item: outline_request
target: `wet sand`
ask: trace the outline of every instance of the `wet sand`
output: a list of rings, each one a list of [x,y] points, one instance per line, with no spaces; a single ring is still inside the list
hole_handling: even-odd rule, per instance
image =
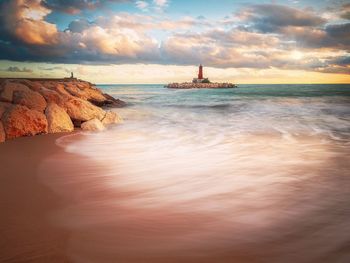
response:
[[[0,209],[1,213],[0,218],[0,262],[70,262],[65,253],[67,240],[69,235],[67,231],[56,226],[49,220],[48,215],[56,209],[67,204],[64,200],[56,195],[47,187],[38,180],[38,170],[41,163],[46,157],[55,154],[64,154],[67,158],[71,158],[73,154],[64,153],[60,148],[55,145],[55,140],[62,135],[44,135],[28,138],[22,138],[8,141],[0,145]],[[57,169],[56,166],[51,169]]]
[[[204,170],[190,170],[182,165],[196,160],[204,164],[205,155],[196,154],[193,160],[179,158],[178,166],[172,156],[167,163],[162,151],[152,156],[144,152],[149,137],[139,143],[134,142],[135,135],[120,134],[124,139],[106,140],[107,133],[92,135],[65,136],[63,146],[78,144],[80,151],[93,151],[96,147],[104,149],[101,160],[67,152],[55,145],[60,135],[47,135],[8,141],[0,146],[1,183],[0,252],[0,262],[94,262],[99,263],[130,262],[134,263],[153,262],[165,263],[186,262],[190,263],[205,262],[318,262],[348,262],[350,255],[349,219],[350,183],[346,172],[349,168],[347,147],[334,147],[330,156],[323,146],[311,152],[304,151],[303,141],[313,145],[315,139],[304,137],[299,141],[281,144],[281,137],[268,137],[259,135],[233,145],[243,145],[245,141],[255,141],[260,147],[249,148],[249,152],[256,152],[247,162],[228,167],[239,180],[227,176],[216,165],[216,160],[208,160]],[[297,159],[309,159],[304,165],[289,163],[285,157]],[[263,166],[265,153],[270,153],[270,166]],[[281,174],[275,181],[268,178],[274,171]],[[179,165],[177,172],[186,171],[183,179],[173,173]],[[309,172],[312,176],[299,180],[293,176],[303,176]],[[282,166],[287,169],[288,177],[282,177]],[[100,138],[109,143],[100,145]],[[113,140],[117,145],[110,149]],[[242,178],[239,171],[246,171]],[[210,156],[215,157],[211,149]],[[243,154],[243,149],[236,154]]]

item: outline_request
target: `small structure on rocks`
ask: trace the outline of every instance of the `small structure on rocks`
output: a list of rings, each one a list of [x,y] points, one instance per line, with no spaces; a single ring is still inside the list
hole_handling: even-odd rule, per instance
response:
[[[193,79],[192,82],[176,83],[172,83],[165,86],[165,87],[169,88],[180,89],[202,88],[234,88],[238,87],[234,84],[230,83],[212,83],[208,78],[204,78],[203,71],[203,66],[200,64],[198,72],[198,77]]]
[[[74,78],[72,74],[73,78],[55,79],[0,79],[0,142],[18,137],[49,133],[68,132],[73,131],[75,127],[85,130],[103,130],[106,125],[123,122],[121,118],[115,111],[106,110],[106,108],[125,106],[125,102],[103,93],[91,83]]]

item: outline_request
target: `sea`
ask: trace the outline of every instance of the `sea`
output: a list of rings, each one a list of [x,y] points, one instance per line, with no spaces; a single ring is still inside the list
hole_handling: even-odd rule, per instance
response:
[[[114,109],[123,119],[124,123],[113,125],[101,133],[82,132],[60,138],[57,142],[65,151],[82,156],[90,161],[83,167],[75,167],[72,160],[48,159],[45,165],[49,167],[74,167],[81,173],[69,174],[59,178],[53,173],[46,183],[57,190],[75,185],[81,186],[75,191],[72,205],[55,212],[54,218],[63,229],[71,231],[67,253],[72,262],[275,262],[334,262],[343,263],[350,262],[350,85],[323,84],[319,85],[255,85],[240,85],[234,89],[198,89],[180,90],[168,89],[161,85],[98,85],[101,90],[126,102],[127,107]]]

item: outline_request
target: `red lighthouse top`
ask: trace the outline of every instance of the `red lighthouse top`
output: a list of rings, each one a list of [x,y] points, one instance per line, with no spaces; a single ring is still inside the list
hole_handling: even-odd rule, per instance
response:
[[[198,79],[203,79],[203,66],[201,65],[199,66]]]

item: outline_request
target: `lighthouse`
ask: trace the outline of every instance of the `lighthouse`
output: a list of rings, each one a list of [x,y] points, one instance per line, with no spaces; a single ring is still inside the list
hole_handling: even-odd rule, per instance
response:
[[[198,75],[198,79],[201,80],[203,79],[203,67],[200,63]]]
[[[198,77],[193,79],[193,81],[191,82],[196,83],[210,83],[209,79],[208,78],[204,78],[203,75],[203,67],[201,63],[199,66],[198,73]]]

